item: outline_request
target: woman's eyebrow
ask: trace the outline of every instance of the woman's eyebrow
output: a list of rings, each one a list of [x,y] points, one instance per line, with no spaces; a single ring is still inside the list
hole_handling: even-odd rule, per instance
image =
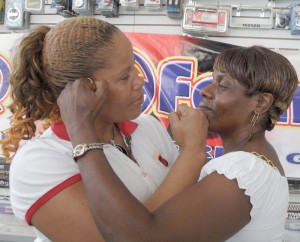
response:
[[[219,78],[217,77],[222,78],[226,77],[226,73],[220,73],[222,72],[214,73],[214,71],[212,75],[214,79],[215,78]]]
[[[129,72],[130,71],[132,67],[130,66],[126,68],[117,73],[117,74],[121,74],[120,75],[126,72]]]

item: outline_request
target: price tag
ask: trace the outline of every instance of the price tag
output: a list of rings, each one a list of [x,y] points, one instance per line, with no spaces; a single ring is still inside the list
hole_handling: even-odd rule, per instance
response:
[[[193,12],[192,22],[197,23],[212,23],[217,24],[218,22],[218,13],[216,12],[210,12],[197,11]]]

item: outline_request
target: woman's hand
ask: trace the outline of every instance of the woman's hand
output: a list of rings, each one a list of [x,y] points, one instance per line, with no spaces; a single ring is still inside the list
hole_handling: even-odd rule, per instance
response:
[[[183,149],[200,150],[205,151],[206,140],[207,138],[208,126],[209,124],[205,114],[201,110],[192,108],[186,105],[182,104],[178,106],[177,111],[169,114],[170,124],[172,133],[175,140],[178,145]]]
[[[61,93],[57,101],[58,105],[60,109],[61,117],[65,125],[70,136],[76,136],[83,132],[90,131],[88,132],[93,132],[97,118],[101,113],[102,107],[105,105],[107,97],[107,81],[98,81],[97,85],[97,89],[95,89],[95,86],[91,80],[87,79],[81,78],[67,84],[65,88]]]

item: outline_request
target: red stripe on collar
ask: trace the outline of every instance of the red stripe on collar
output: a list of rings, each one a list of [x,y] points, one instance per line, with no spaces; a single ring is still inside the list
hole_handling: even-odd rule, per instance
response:
[[[60,123],[53,123],[51,126],[52,131],[54,132],[56,136],[57,136],[61,139],[65,140],[70,141],[70,139],[65,126],[63,122],[58,122]]]
[[[70,141],[70,139],[65,126],[63,122],[59,122],[57,123],[53,123],[51,126],[51,128],[55,135],[64,140]],[[120,130],[123,135],[128,136],[132,134],[136,129],[138,126],[138,124],[132,121],[125,121],[127,122],[122,122],[118,124],[118,126]]]
[[[128,136],[132,134],[136,129],[138,126],[138,124],[134,122],[131,121],[128,121],[124,122],[118,123],[118,126],[120,130],[123,135]]]

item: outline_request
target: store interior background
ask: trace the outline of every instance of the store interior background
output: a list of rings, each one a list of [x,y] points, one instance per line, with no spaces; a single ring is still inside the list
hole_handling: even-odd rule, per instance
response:
[[[168,16],[165,8],[166,0],[162,0],[162,8],[158,11],[151,11],[144,8],[144,0],[140,0],[140,5],[138,11],[130,11],[121,6],[119,8],[119,16],[115,18],[107,18],[99,14],[99,12],[95,5],[95,11],[93,16],[96,18],[103,19],[119,27],[122,31],[129,32],[155,33],[166,34],[183,34],[181,26],[182,20],[181,18],[171,18]],[[291,35],[290,30],[258,29],[246,29],[228,28],[228,34],[225,36],[219,37],[208,35],[207,39],[215,40],[236,45],[247,46],[255,44],[263,45],[270,48],[274,48],[292,50],[299,50],[300,46],[300,35]],[[279,11],[283,9],[287,9],[291,4],[298,1],[284,0],[272,0],[274,1],[265,0],[198,0],[196,5],[213,6],[225,6],[229,7],[232,5],[263,7],[262,8],[271,3],[275,5],[274,11]],[[51,7],[52,0],[45,0],[44,12],[40,13],[30,13],[30,28],[34,28],[39,25],[44,25],[53,26],[64,19],[64,18],[56,13],[56,9]],[[2,24],[0,24],[0,33],[21,32],[18,30],[9,30]],[[183,0],[183,4],[188,4],[189,0]]]
[[[168,15],[166,9],[166,0],[162,0],[162,7],[158,10],[152,11],[144,7],[144,0],[140,0],[138,11],[128,10],[122,6],[119,7],[119,17],[108,18],[100,14],[96,6],[93,17],[105,20],[115,25],[125,32],[147,33],[166,34],[185,35],[182,30],[182,18],[173,18]],[[300,35],[292,35],[290,29],[260,29],[238,28],[228,28],[226,35],[210,34],[211,33],[193,34],[197,37],[241,46],[262,45],[272,49],[300,53]],[[0,22],[0,34],[26,33],[29,30],[41,25],[53,26],[57,23],[65,19],[65,18],[58,14],[56,9],[51,6],[52,0],[45,0],[44,10],[41,12],[30,12],[28,29],[19,30],[17,29],[9,29]],[[198,0],[195,4],[199,5],[217,7],[229,7],[233,5],[262,7],[273,5],[274,11],[287,11],[292,4],[300,1],[282,0],[274,0],[270,1],[266,0]],[[0,241],[33,241],[34,235],[30,227],[21,226],[12,218],[0,213]],[[291,199],[295,204],[294,222],[287,225],[287,232],[284,242],[300,242],[300,187],[296,183],[296,192],[292,190]],[[189,1],[184,0],[183,4],[189,4]],[[299,70],[300,66],[295,67]],[[2,208],[0,202],[0,209]],[[300,173],[298,178],[300,179]]]

